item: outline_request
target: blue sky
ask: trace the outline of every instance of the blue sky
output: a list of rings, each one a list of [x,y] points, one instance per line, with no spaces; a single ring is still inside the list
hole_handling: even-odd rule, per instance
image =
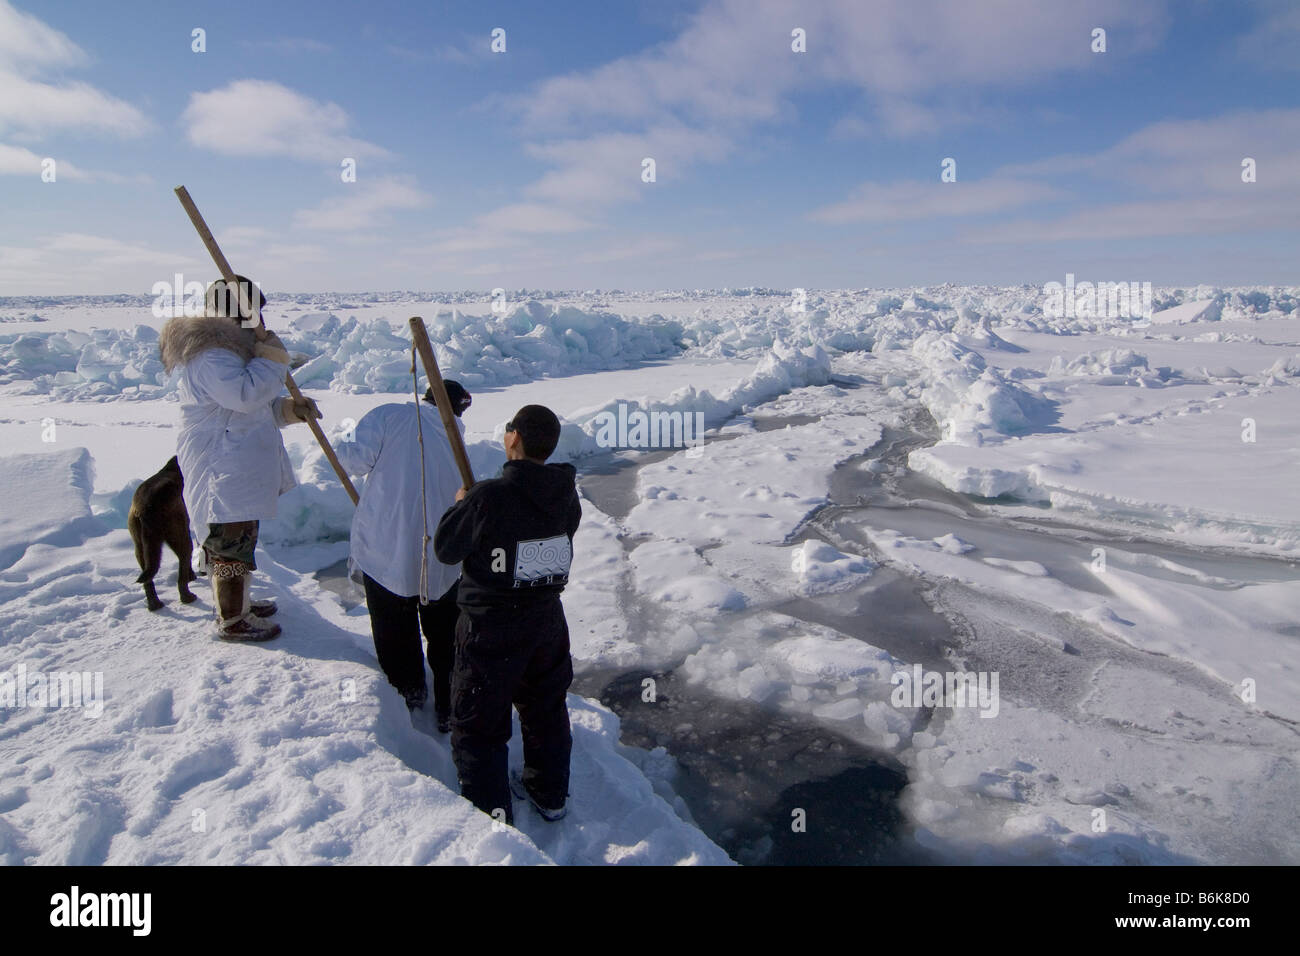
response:
[[[1300,4],[1289,2],[978,0],[724,0],[562,3],[124,2],[0,1],[0,295],[145,292],[177,272],[206,281],[214,271],[170,189],[186,184],[235,267],[274,291],[769,287],[844,288],[960,283],[1016,284],[1079,279],[1186,284],[1300,283]],[[956,183],[939,181],[944,158],[956,160]],[[1093,28],[1106,29],[1106,52],[1091,51]],[[356,182],[342,182],[341,161],[356,159]],[[793,28],[806,30],[806,53],[791,50]],[[1243,158],[1256,160],[1256,182],[1242,183]],[[643,158],[655,159],[656,182],[642,182]],[[493,29],[505,30],[505,53],[490,50]],[[205,29],[206,52],[192,51],[193,29]],[[42,181],[43,160],[54,159],[55,181]]]

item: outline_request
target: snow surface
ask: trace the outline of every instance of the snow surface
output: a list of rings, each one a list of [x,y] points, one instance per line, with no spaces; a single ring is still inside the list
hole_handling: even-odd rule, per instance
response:
[[[466,419],[471,458],[480,476],[500,467],[502,424],[525,402],[548,403],[567,423],[559,454],[583,469],[584,514],[565,600],[578,674],[676,674],[693,694],[807,722],[899,763],[908,779],[900,801],[909,839],[939,860],[1003,862],[1300,863],[1296,722],[1300,720],[1300,502],[1293,485],[1300,454],[1300,315],[1295,288],[1155,290],[1153,320],[1045,317],[1037,288],[944,287],[812,294],[803,313],[778,292],[538,295],[500,316],[467,297],[274,297],[267,316],[303,360],[298,376],[325,410],[327,432],[411,390],[406,315],[425,314],[446,372],[475,391]],[[350,505],[305,431],[284,433],[301,482],[263,532],[262,582],[280,599],[286,636],[265,648],[227,648],[206,636],[209,595],[186,607],[168,594],[174,562],[164,557],[161,613],[146,612],[123,522],[133,486],[173,454],[175,417],[145,302],[0,300],[1,477],[10,490],[0,515],[2,667],[104,671],[108,701],[100,721],[62,710],[0,710],[0,856],[10,862],[725,862],[725,853],[693,825],[674,768],[694,755],[621,746],[618,719],[599,703],[570,695],[575,734],[573,813],[554,828],[523,811],[519,831],[499,832],[457,796],[445,739],[415,730],[375,667],[364,609],[347,610],[311,574],[345,555]],[[595,444],[596,416],[618,407],[703,414],[710,437],[704,449],[613,454]],[[891,676],[916,665],[1001,674],[997,717],[961,707],[896,707]],[[895,460],[880,458],[892,437],[920,428],[925,438]],[[917,607],[947,636],[924,638]],[[41,441],[45,418],[56,420],[57,440]]]
[[[726,855],[681,815],[689,816],[671,790],[672,762],[664,756],[618,745],[618,718],[598,703],[569,695],[574,741],[571,811],[562,830],[521,809],[518,830],[497,825],[459,797],[447,736],[414,729],[404,703],[376,669],[367,616],[344,613],[336,601],[324,600],[312,577],[292,571],[258,550],[259,579],[277,595],[284,635],[271,645],[225,645],[209,637],[210,591],[189,607],[172,599],[157,615],[143,609],[138,588],[123,587],[137,572],[128,534],[117,529],[80,546],[56,533],[28,546],[0,581],[6,669],[33,672],[103,672],[105,702],[98,720],[69,707],[0,710],[6,759],[0,772],[0,859],[9,864],[482,863],[726,863]],[[86,455],[63,452],[0,460],[8,476],[19,466],[61,491],[79,481]],[[511,749],[512,766],[522,761],[517,723]],[[88,513],[88,488],[82,483],[81,510]]]

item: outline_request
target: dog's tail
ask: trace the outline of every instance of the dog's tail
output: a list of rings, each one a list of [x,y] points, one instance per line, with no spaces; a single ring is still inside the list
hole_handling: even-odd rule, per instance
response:
[[[127,524],[134,546],[136,561],[143,571],[134,581],[141,584],[151,581],[157,573],[161,564],[161,549],[146,549],[145,540],[146,531],[139,515],[133,510],[129,513]],[[149,550],[153,550],[153,554],[147,554]]]

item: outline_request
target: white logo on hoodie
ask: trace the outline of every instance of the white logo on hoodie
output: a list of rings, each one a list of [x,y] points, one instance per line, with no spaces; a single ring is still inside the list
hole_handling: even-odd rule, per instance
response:
[[[567,580],[572,556],[571,544],[567,535],[560,535],[555,537],[518,542],[515,562],[514,587],[556,583],[555,578]]]

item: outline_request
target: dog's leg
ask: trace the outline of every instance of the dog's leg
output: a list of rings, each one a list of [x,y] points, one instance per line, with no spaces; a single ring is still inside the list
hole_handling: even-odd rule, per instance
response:
[[[141,519],[134,511],[128,518],[128,528],[134,541],[137,560],[143,570],[136,581],[144,586],[147,606],[150,611],[155,611],[164,606],[157,594],[153,579],[160,567],[163,542]]]
[[[198,577],[193,570],[190,533],[188,519],[182,507],[180,512],[170,514],[167,524],[167,543],[176,556],[179,564],[177,582],[180,599],[183,603],[193,603],[197,598],[187,586]]]

